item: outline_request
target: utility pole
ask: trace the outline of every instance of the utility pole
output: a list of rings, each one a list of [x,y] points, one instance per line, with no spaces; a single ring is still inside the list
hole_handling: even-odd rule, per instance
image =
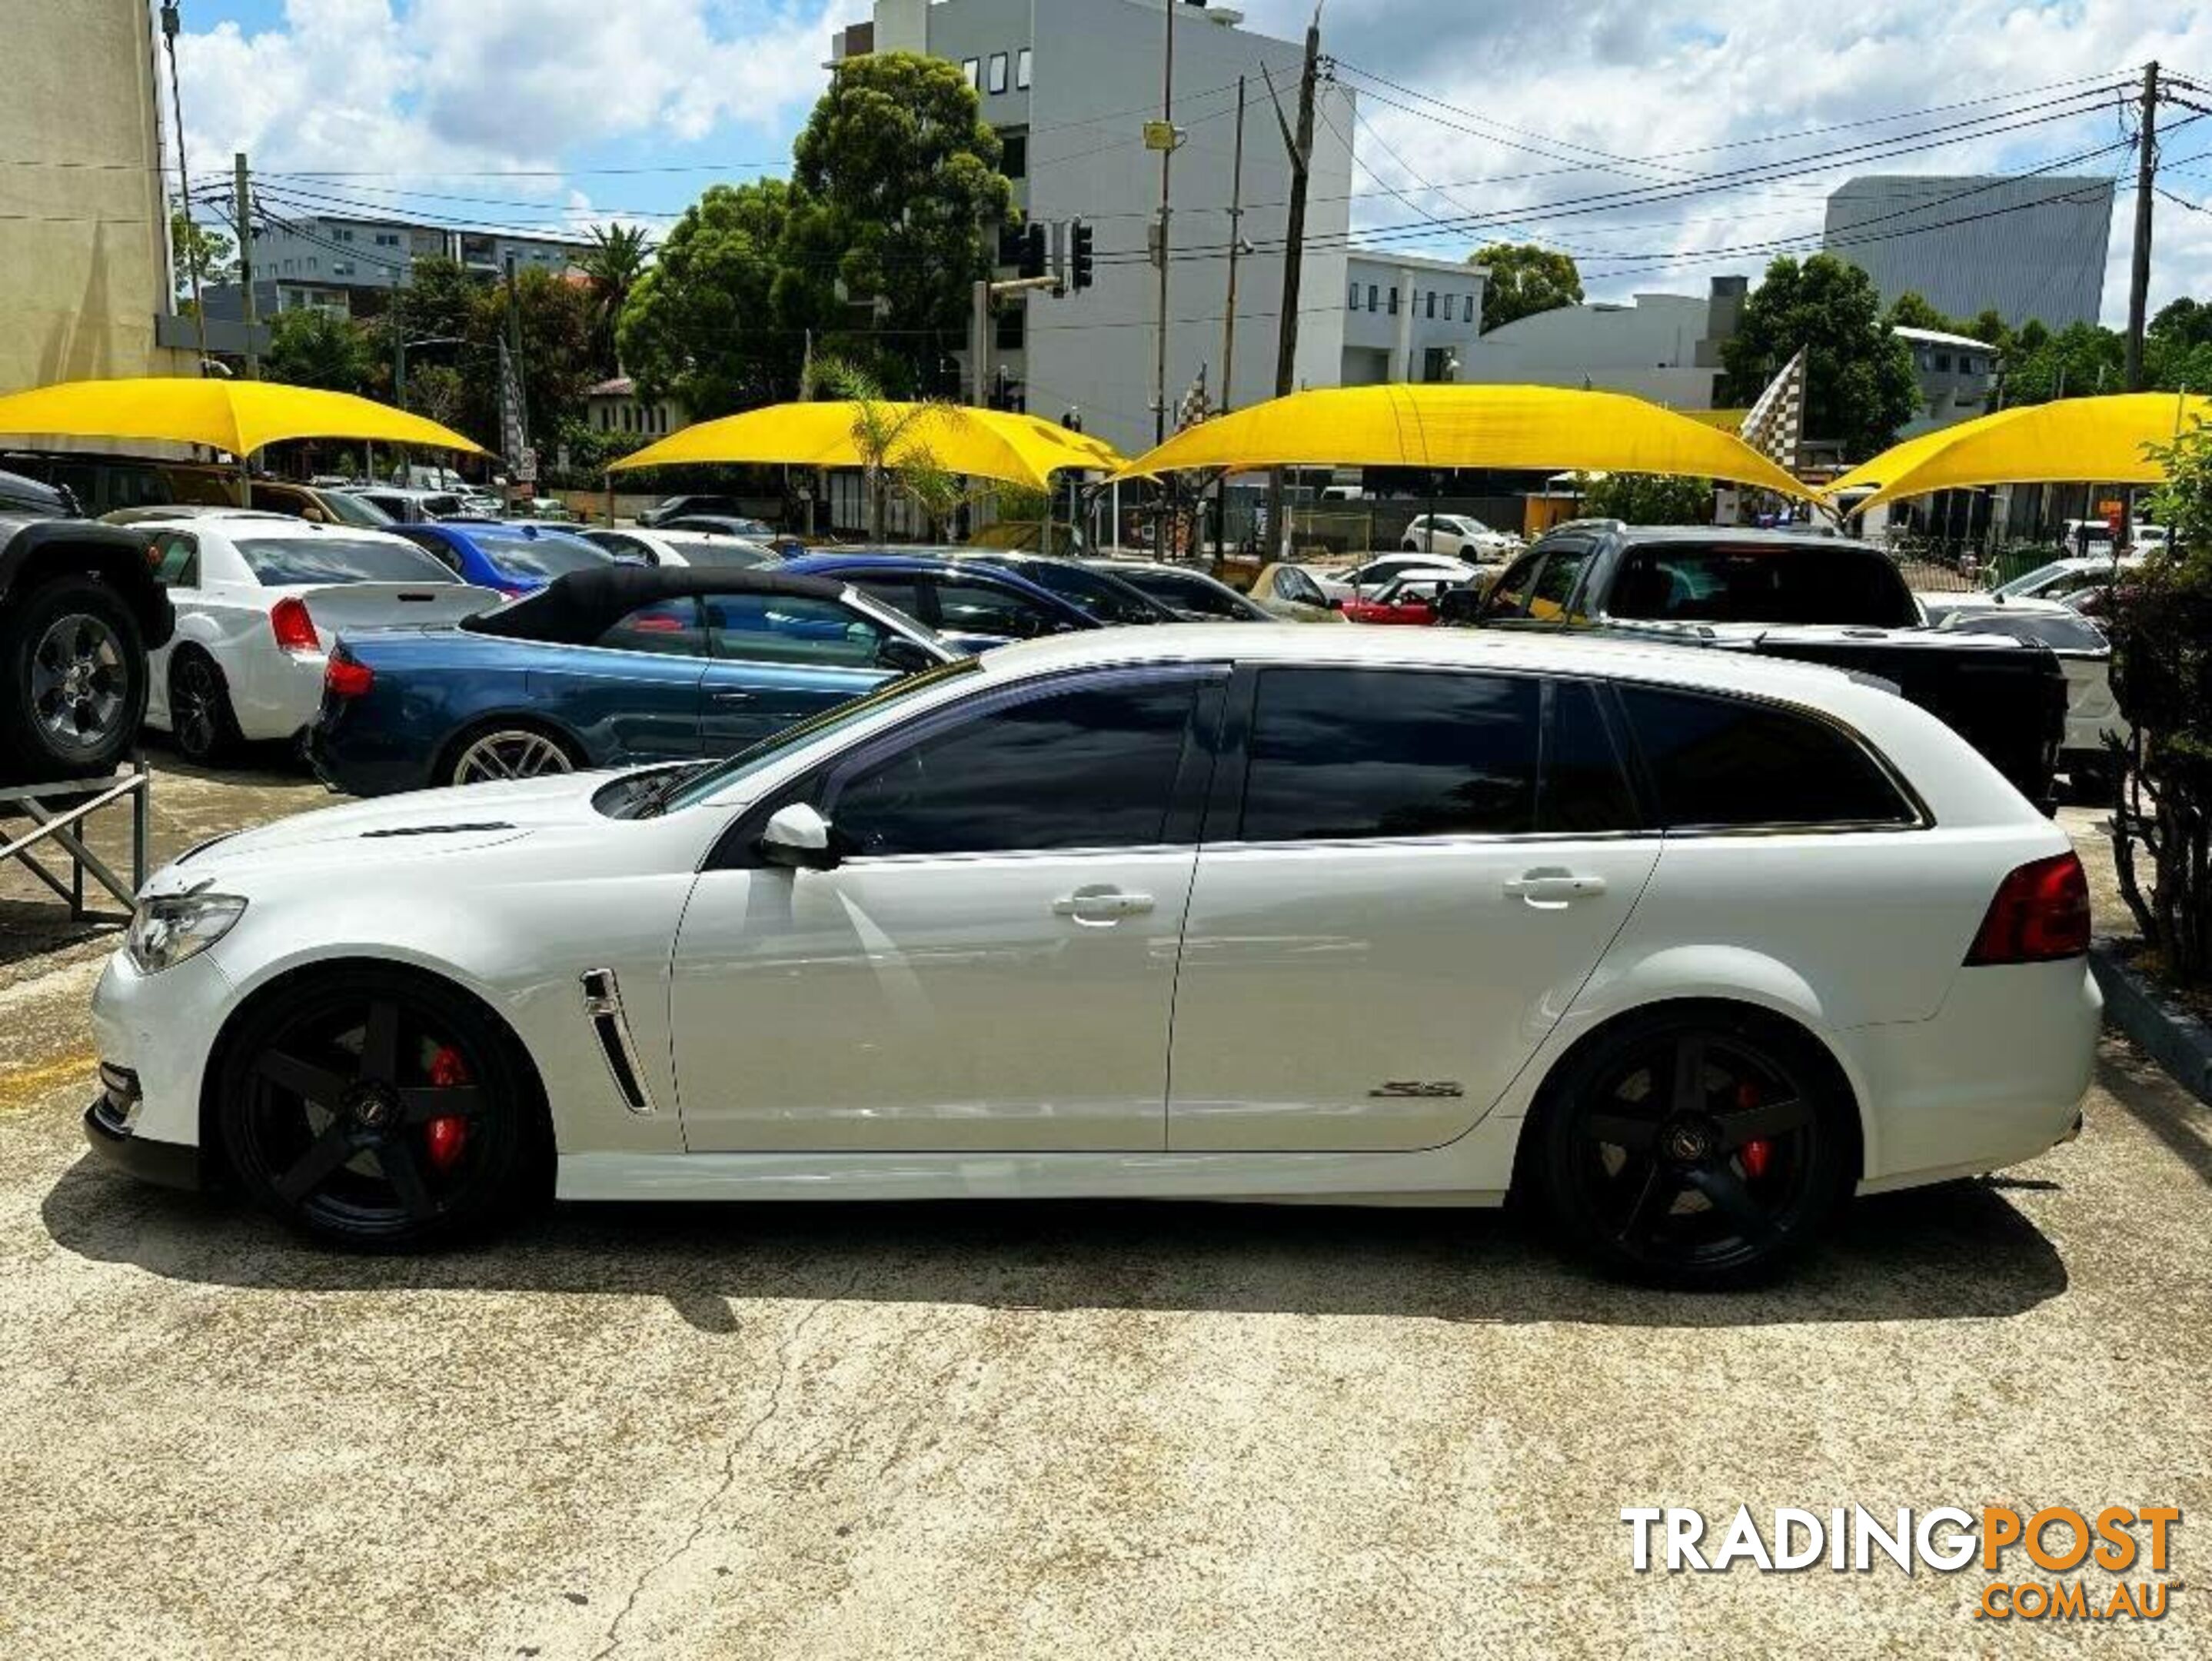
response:
[[[1241,222],[1243,210],[1241,200],[1247,77],[1239,76],[1232,155],[1232,179],[1230,229],[1219,412],[1226,415],[1233,407],[1233,380],[1238,290],[1238,267],[1242,242]],[[1228,470],[1224,469],[1217,485],[1216,531],[1216,557],[1226,554]]]
[[[1172,105],[1176,12],[1180,0],[1165,0],[1162,121],[1165,139],[1160,149],[1160,195],[1155,253],[1158,269],[1154,405],[1156,446],[1164,439],[1167,409],[1165,392],[1168,350],[1172,158],[1176,146]],[[1154,557],[1164,559],[1167,543],[1167,503],[1173,487],[1163,480],[1163,497],[1155,520]]]
[[[973,284],[970,350],[971,407],[988,408],[992,312],[991,308],[992,284],[988,279],[981,279]]]
[[[2154,59],[2144,67],[2139,114],[2138,170],[2124,364],[2126,389],[2130,392],[2143,390],[2142,361],[2146,311],[2153,240],[2153,204],[2155,167],[2155,128],[2160,64]]]
[[[234,154],[234,209],[238,240],[243,317],[246,332],[246,361],[247,379],[259,379],[259,355],[254,341],[258,326],[258,307],[254,283],[252,245],[253,228],[248,155],[243,151]]]
[[[507,312],[508,363],[516,423],[518,453],[513,459],[518,475],[523,464],[531,459],[528,419],[516,255],[511,251],[505,255],[504,272]],[[538,475],[533,466],[525,481],[534,496]]]
[[[1295,136],[1284,132],[1293,172],[1287,218],[1275,392],[1277,398],[1287,395],[1293,390],[1309,175],[1312,152],[1316,97],[1319,71],[1321,0],[1317,0],[1306,36]],[[1267,531],[1279,551],[1287,551],[1283,496],[1283,469],[1270,469]],[[1283,123],[1279,102],[1275,107],[1279,127]]]

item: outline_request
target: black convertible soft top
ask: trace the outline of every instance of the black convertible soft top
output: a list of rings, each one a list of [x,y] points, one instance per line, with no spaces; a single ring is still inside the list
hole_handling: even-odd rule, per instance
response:
[[[464,620],[459,627],[479,633],[553,644],[588,644],[631,611],[661,600],[700,594],[736,594],[834,599],[843,594],[845,585],[837,581],[759,568],[647,567],[611,564],[558,576],[537,593]]]

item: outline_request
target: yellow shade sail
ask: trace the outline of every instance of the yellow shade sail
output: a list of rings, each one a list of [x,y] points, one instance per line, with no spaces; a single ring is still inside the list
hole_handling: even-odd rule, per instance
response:
[[[1031,416],[975,408],[886,401],[872,405],[876,419],[897,432],[885,460],[890,465],[911,465],[925,459],[950,472],[1046,489],[1056,471],[1112,469],[1123,459],[1111,447]],[[857,435],[864,407],[852,400],[779,404],[692,425],[611,465],[617,472],[678,464],[783,464],[829,467],[858,467],[867,460]]]
[[[1807,497],[1812,490],[1733,434],[1626,394],[1540,386],[1446,384],[1395,384],[1310,391],[1283,397],[1189,428],[1127,465],[1122,476],[1199,468],[1245,469],[1279,465],[1455,467],[1655,473],[1711,478]]]
[[[62,383],[0,398],[0,434],[25,436],[164,441],[204,445],[244,458],[274,442],[301,439],[356,440],[484,454],[473,441],[436,423],[371,400],[344,393],[258,381],[184,378],[143,377]]]
[[[2212,398],[2165,392],[2146,392],[2068,399],[2004,411],[1907,440],[1848,472],[1828,487],[1831,496],[1871,484],[1879,487],[1857,509],[1937,490],[2007,483],[2156,483],[2165,478],[2164,466],[2148,452],[2212,416]]]

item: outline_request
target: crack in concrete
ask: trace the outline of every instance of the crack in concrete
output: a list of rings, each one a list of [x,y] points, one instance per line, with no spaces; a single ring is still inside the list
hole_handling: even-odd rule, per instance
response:
[[[651,1582],[688,1556],[703,1536],[714,1512],[734,1486],[739,1457],[779,1414],[791,1375],[794,1347],[809,1325],[828,1305],[849,1295],[862,1270],[858,1266],[837,1292],[815,1300],[795,1319],[778,1346],[776,1373],[765,1409],[725,1448],[720,1478],[700,1505],[689,1531],[674,1549],[644,1569],[616,1613],[591,1661],[607,1661],[622,1645],[622,1629]]]

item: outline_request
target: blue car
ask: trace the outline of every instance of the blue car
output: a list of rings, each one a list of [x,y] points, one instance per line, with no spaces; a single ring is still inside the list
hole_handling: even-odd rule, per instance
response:
[[[333,789],[363,797],[430,787],[731,753],[896,677],[964,656],[907,618],[840,582],[770,568],[733,569],[619,566],[604,559],[596,569],[560,576],[539,592],[445,629],[381,630],[343,636],[331,654],[321,707],[307,740],[317,774]]]
[[[969,652],[979,652],[1012,640],[1104,626],[1102,621],[1079,605],[1023,576],[980,558],[888,553],[878,551],[840,551],[811,554],[785,561],[779,569],[788,573],[836,579],[920,623],[951,645]]]
[[[463,581],[516,595],[536,592],[560,575],[605,567],[612,556],[574,533],[529,521],[463,520],[400,525],[390,527],[418,544],[458,575]]]

